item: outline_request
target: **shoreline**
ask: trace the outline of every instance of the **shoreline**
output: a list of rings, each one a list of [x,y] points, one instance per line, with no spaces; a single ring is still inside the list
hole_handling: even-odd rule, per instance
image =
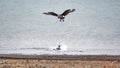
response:
[[[52,59],[57,60],[103,60],[110,61],[119,60],[120,62],[120,55],[29,55],[15,54],[0,54],[0,58],[4,59],[8,58],[9,59],[43,59],[47,60],[48,58],[48,60]]]

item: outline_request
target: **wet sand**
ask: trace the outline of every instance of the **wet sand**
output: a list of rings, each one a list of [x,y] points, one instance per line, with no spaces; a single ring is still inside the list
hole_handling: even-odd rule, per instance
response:
[[[28,55],[12,54],[0,54],[0,68],[120,68],[120,55]]]

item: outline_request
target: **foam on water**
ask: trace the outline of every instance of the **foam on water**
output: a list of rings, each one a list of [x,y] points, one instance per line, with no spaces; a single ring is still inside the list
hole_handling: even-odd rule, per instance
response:
[[[49,47],[49,50],[53,50],[62,51],[67,51],[67,45],[63,44],[59,44],[58,46],[55,46]],[[60,45],[60,50],[57,50],[57,49],[59,45]]]

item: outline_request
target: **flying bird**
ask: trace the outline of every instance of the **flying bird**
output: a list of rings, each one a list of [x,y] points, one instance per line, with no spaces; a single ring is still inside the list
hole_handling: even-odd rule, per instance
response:
[[[42,14],[49,15],[50,15],[58,17],[59,20],[60,18],[60,22],[63,21],[64,21],[66,15],[68,15],[70,13],[75,11],[75,9],[69,9],[65,10],[62,14],[58,14],[54,12],[45,12]]]

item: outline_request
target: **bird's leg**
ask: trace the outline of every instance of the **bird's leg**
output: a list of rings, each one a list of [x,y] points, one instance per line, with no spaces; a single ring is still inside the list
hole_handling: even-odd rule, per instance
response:
[[[61,18],[60,21],[61,23]]]
[[[62,19],[63,21],[64,23],[64,19]]]
[[[64,19],[60,19],[60,23],[61,21],[64,22]]]

